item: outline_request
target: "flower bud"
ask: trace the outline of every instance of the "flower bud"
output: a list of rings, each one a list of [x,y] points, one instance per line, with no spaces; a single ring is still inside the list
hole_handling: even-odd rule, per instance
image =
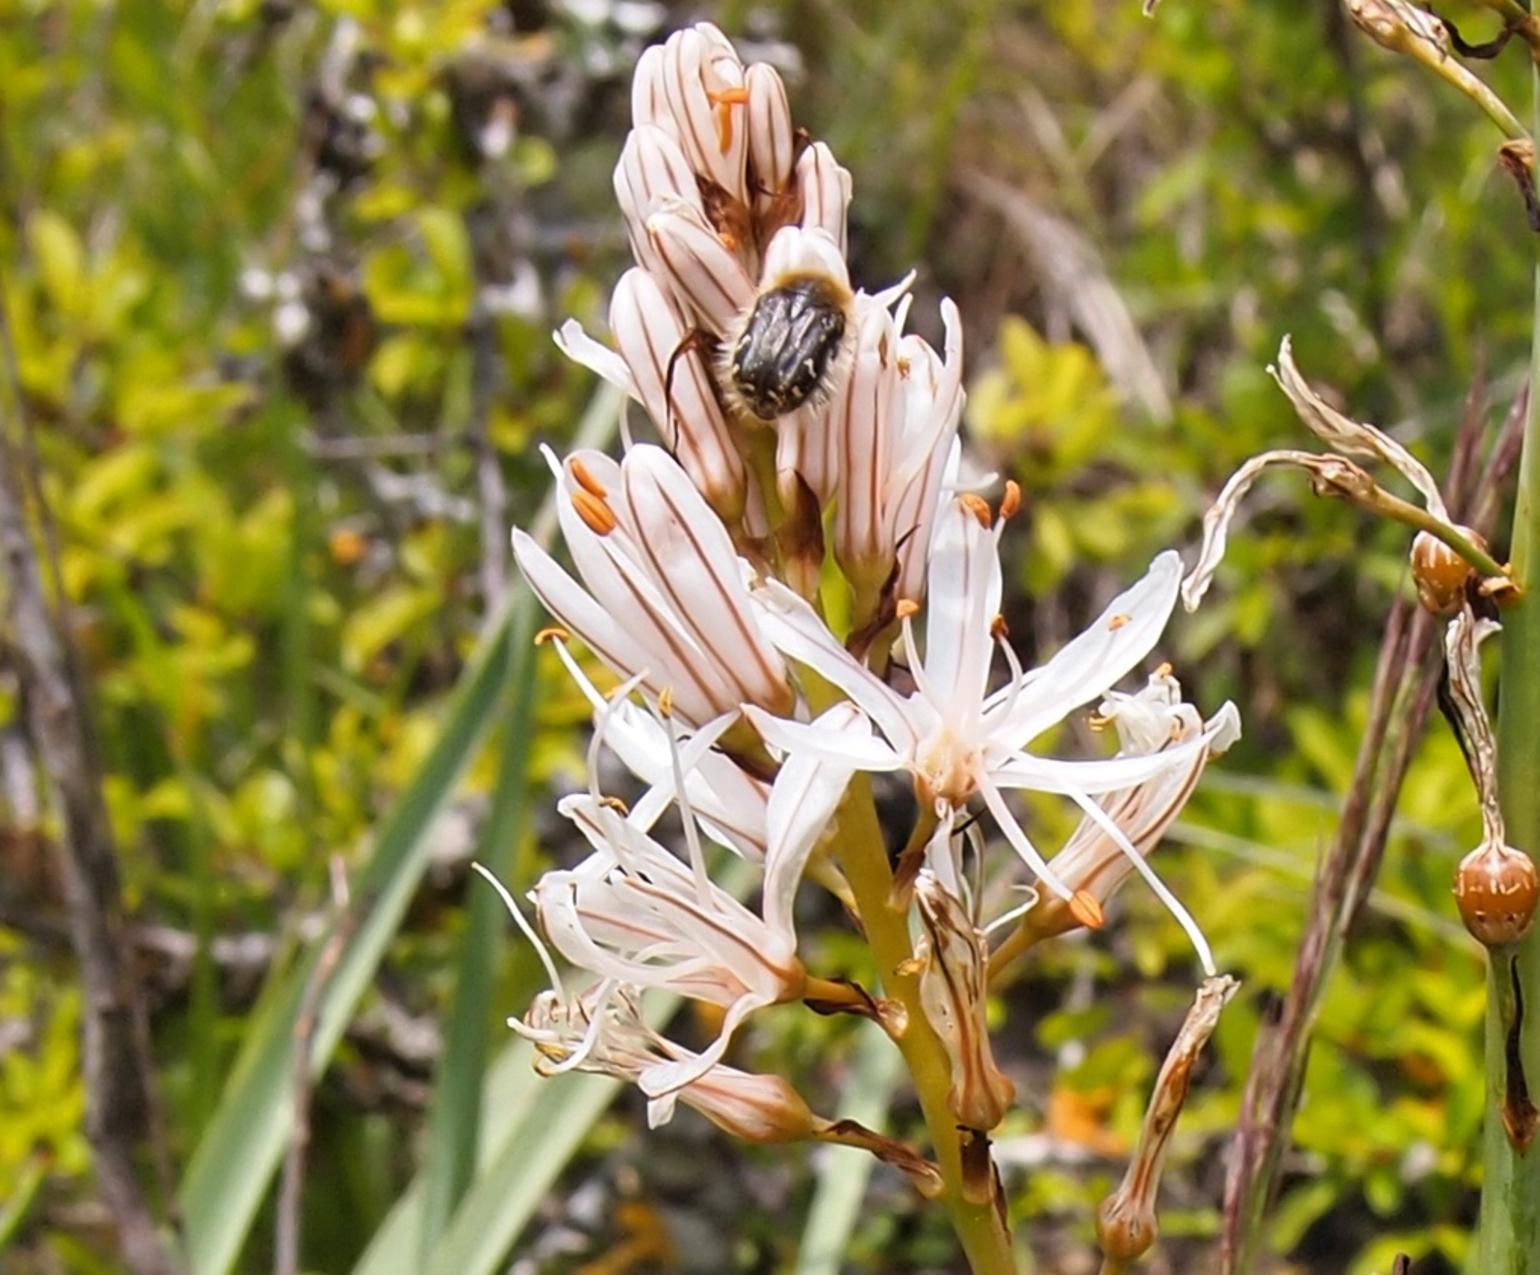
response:
[[[1458,908],[1465,926],[1476,939],[1487,947],[1499,947],[1518,942],[1529,929],[1540,894],[1540,881],[1534,863],[1527,854],[1513,848],[1489,842],[1475,849],[1462,860],[1456,873],[1455,892]]]
[[[1167,1149],[1190,1088],[1192,1074],[1199,1055],[1216,1028],[1221,1011],[1240,985],[1232,978],[1223,975],[1204,981],[1156,1079],[1136,1151],[1118,1188],[1104,1200],[1097,1213],[1097,1235],[1109,1266],[1134,1260],[1146,1253],[1158,1234],[1156,1195]]]
[[[819,1123],[803,1098],[785,1079],[777,1075],[747,1073],[719,1064],[679,1092],[680,1099],[730,1135],[755,1143],[768,1144],[795,1142],[814,1136]]]
[[[926,1015],[945,1048],[951,1064],[952,1086],[947,1099],[960,1124],[974,1131],[986,1131],[998,1125],[1015,1096],[1014,1084],[995,1066],[985,1020],[987,947],[962,906],[929,870],[921,870],[914,886],[930,956],[920,977],[920,999]]]
[[[1473,567],[1452,548],[1425,530],[1415,537],[1411,551],[1411,568],[1420,603],[1430,613],[1443,616],[1451,615],[1464,601],[1467,584],[1476,573]],[[1485,551],[1488,547],[1485,539],[1469,528],[1459,527],[1460,531]]]

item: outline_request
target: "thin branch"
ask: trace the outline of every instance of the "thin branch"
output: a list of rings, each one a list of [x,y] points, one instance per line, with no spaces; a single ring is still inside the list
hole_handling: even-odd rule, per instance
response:
[[[311,1130],[312,1053],[311,1046],[324,993],[364,912],[350,906],[346,879],[340,859],[332,858],[330,872],[334,918],[332,931],[305,985],[293,1033],[295,1045],[292,1082],[294,1121],[282,1174],[276,1213],[274,1275],[299,1275],[304,1175]]]
[[[90,704],[62,612],[64,596],[50,597],[28,519],[24,474],[36,479],[29,426],[21,401],[15,354],[3,301],[0,297],[0,340],[5,356],[4,420],[0,422],[0,559],[6,577],[11,646],[20,657],[28,730],[62,818],[57,844],[71,937],[83,984],[82,1056],[87,1100],[86,1130],[102,1195],[117,1224],[121,1260],[136,1275],[170,1275],[180,1267],[164,1243],[137,1175],[138,1153],[149,1139],[155,1110],[148,1023],[131,964],[113,834],[103,795],[103,776]],[[30,494],[46,537],[50,524],[40,483],[34,481]]]

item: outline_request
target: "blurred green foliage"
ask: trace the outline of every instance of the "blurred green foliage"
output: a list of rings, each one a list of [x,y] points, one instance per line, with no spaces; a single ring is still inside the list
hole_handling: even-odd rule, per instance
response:
[[[1169,0],[1147,21],[1134,0],[845,6],[820,0],[690,6],[469,0],[0,1],[0,277],[7,349],[33,429],[80,647],[90,665],[129,902],[139,923],[193,941],[143,948],[174,1161],[185,1162],[215,1103],[258,989],[324,905],[327,858],[353,863],[431,745],[444,701],[507,569],[504,522],[531,516],[547,482],[535,442],[568,438],[593,388],[546,336],[569,313],[598,329],[625,250],[607,179],[624,132],[634,53],[665,26],[705,12],[787,72],[798,117],[855,173],[854,272],[870,284],[919,268],[917,326],[933,329],[938,295],[957,296],[968,324],[973,445],[980,465],[1022,482],[1010,625],[1025,655],[1049,651],[1164,545],[1191,542],[1204,501],[1248,454],[1305,440],[1263,368],[1291,330],[1302,368],[1442,467],[1468,387],[1484,372],[1494,424],[1511,399],[1527,352],[1531,250],[1521,205],[1494,164],[1495,133],[1463,102],[1354,35],[1333,0]],[[1200,705],[1238,700],[1248,736],[1210,776],[1158,862],[1243,982],[1178,1135],[1162,1215],[1169,1269],[1188,1269],[1217,1233],[1221,1142],[1234,1121],[1257,1024],[1289,983],[1315,864],[1352,770],[1383,615],[1404,582],[1405,538],[1278,476],[1261,485],[1205,610],[1178,625],[1166,652]],[[1481,1099],[1482,966],[1449,907],[1449,871],[1478,826],[1458,750],[1436,721],[1414,765],[1378,890],[1325,1001],[1270,1243],[1300,1271],[1379,1273],[1403,1250],[1433,1271],[1457,1269],[1474,1215]],[[1092,1244],[1091,1209],[1116,1177],[1194,974],[1181,932],[1133,887],[1097,940],[1049,948],[999,1004],[1003,1054],[1024,1096],[1001,1134],[1013,1206],[1046,1270]],[[48,842],[58,833],[25,758],[16,679],[0,646],[0,1244],[10,1270],[102,1270],[102,1241],[73,1209],[90,1192],[75,1037],[78,1014]],[[463,920],[463,881],[503,741],[494,738],[439,828],[434,869],[317,1099],[306,1252],[312,1269],[346,1270],[412,1172]],[[805,1158],[689,1149],[707,1135],[687,1117],[639,1151],[640,1109],[628,1100],[596,1128],[527,1249],[562,1270],[564,1199],[640,1200],[681,1237],[717,1227],[725,1269],[779,1269],[812,1186]],[[859,1270],[946,1269],[948,1236],[879,1173],[848,1249]],[[854,1037],[846,1024],[783,1012],[764,1016],[743,1052],[833,1095]],[[582,707],[545,653],[532,774],[552,796],[574,785]],[[629,1233],[589,1209],[573,1251],[596,1257]],[[534,977],[510,944],[498,1010],[520,1009]],[[702,1183],[727,1156],[761,1186],[720,1199]],[[533,819],[542,863],[570,852],[542,804]],[[1489,67],[1499,91],[1522,100],[1522,57]],[[1033,808],[1045,843],[1068,831],[1065,811]],[[851,955],[833,934],[814,953],[839,968]],[[267,1265],[266,1216],[242,1269]],[[1449,14],[1484,36],[1479,10],[1451,3]]]

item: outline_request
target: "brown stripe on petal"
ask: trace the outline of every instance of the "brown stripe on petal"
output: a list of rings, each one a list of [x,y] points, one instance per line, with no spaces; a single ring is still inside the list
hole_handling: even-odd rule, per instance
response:
[[[766,658],[762,640],[734,596],[732,585],[739,584],[735,576],[727,583],[718,575],[711,557],[696,535],[690,521],[674,502],[670,493],[660,484],[654,483],[653,493],[688,542],[694,557],[717,593],[719,601],[765,686],[771,693],[767,698],[774,700],[785,685],[784,669]],[[672,600],[678,613],[688,626],[702,637],[704,645],[711,649],[708,638],[701,626],[708,618],[694,615],[676,590],[667,567],[658,557],[654,547],[647,539],[641,538],[641,547],[654,567],[656,580]],[[736,662],[719,656],[718,663],[733,681],[741,681],[733,667]]]

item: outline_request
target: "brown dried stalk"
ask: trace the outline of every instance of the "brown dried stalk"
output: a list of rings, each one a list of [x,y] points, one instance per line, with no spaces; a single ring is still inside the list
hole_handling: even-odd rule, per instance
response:
[[[8,608],[7,643],[20,665],[29,735],[48,781],[62,824],[57,844],[71,939],[83,985],[82,1055],[87,1106],[85,1128],[101,1193],[118,1226],[121,1261],[135,1275],[169,1275],[180,1268],[164,1243],[137,1175],[139,1153],[149,1140],[154,1105],[147,1016],[135,980],[125,922],[114,840],[102,788],[102,772],[90,703],[64,618],[62,597],[52,602],[28,519],[25,474],[33,475],[30,494],[44,523],[42,492],[17,436],[25,437],[15,359],[4,314],[0,309],[0,342],[5,349],[6,419],[0,422],[0,551]]]

